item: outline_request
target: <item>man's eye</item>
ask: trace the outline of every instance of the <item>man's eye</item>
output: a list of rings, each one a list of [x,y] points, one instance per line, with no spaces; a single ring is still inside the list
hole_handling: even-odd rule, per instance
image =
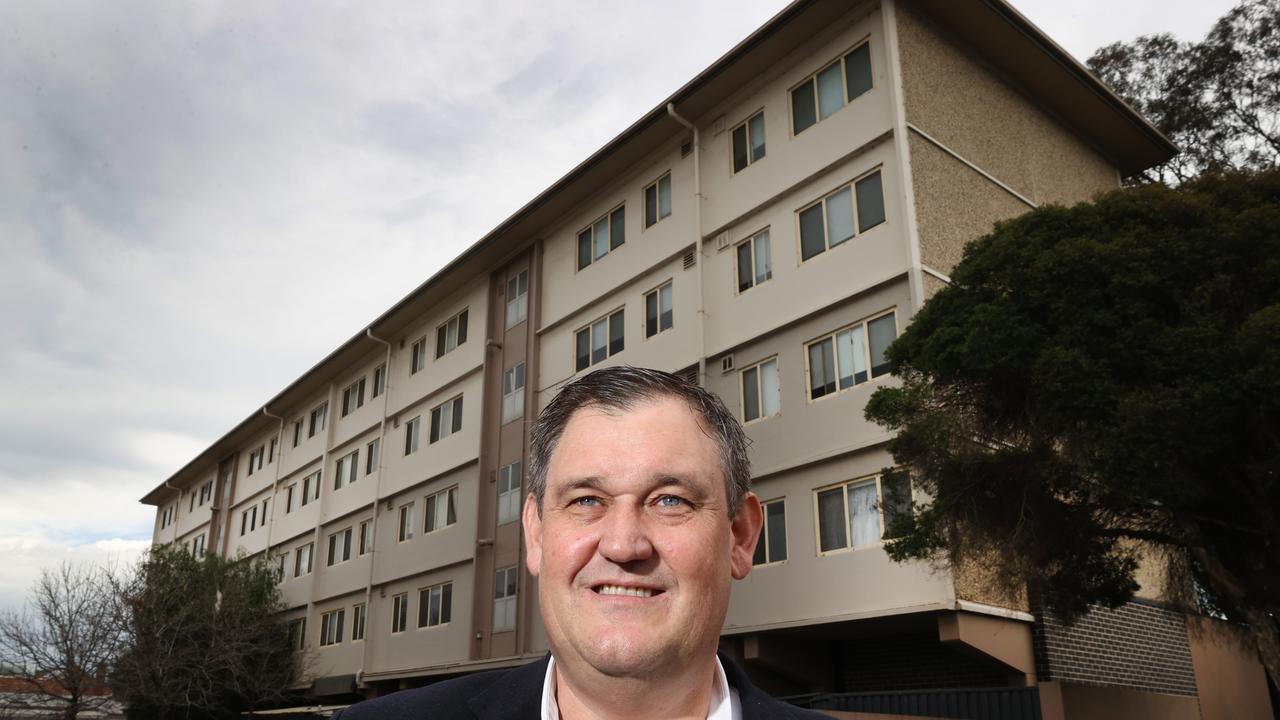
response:
[[[582,507],[593,507],[599,505],[599,499],[591,496],[585,496],[574,499],[571,503],[572,505]]]
[[[682,498],[670,495],[665,495],[660,497],[659,497],[656,504],[660,507],[669,508],[679,507],[687,503]]]

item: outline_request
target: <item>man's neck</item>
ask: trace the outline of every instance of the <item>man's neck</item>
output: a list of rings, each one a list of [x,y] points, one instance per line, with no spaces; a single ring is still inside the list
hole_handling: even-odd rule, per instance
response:
[[[555,695],[561,720],[626,720],[661,717],[676,720],[705,720],[711,703],[715,677],[715,661],[713,657],[704,669],[694,672],[671,673],[659,678],[634,679],[609,677],[594,672],[584,679],[566,677],[564,666],[558,663],[555,668]]]

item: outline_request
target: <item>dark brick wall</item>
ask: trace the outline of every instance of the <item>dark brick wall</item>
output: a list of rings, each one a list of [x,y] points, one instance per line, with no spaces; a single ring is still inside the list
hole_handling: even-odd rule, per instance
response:
[[[1064,626],[1047,613],[1038,612],[1032,631],[1037,673],[1041,681],[1056,680],[1096,685],[1117,686],[1177,695],[1197,695],[1184,616],[1180,613],[1147,603],[1131,602],[1113,610],[1096,607],[1070,627]]]
[[[1008,685],[1008,671],[998,664],[969,656],[939,641],[936,633],[851,639],[843,645],[843,692],[862,692],[898,690],[991,687]]]

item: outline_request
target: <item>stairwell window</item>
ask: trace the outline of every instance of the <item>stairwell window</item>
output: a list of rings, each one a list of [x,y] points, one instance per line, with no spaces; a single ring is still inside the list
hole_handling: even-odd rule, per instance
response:
[[[660,287],[646,294],[644,298],[646,315],[645,326],[645,334],[646,338],[653,336],[672,327],[673,321],[673,310],[672,283],[669,281]]]
[[[780,411],[780,391],[778,375],[777,361],[776,357],[741,370],[742,410],[744,423],[775,415]]]
[[[868,42],[864,42],[846,54],[807,78],[791,90],[791,103],[793,134],[797,135],[820,121],[824,120],[873,87],[873,79]]]
[[[619,206],[578,232],[578,253],[577,267],[580,271],[623,244],[625,240],[625,206]]]
[[[671,214],[671,178],[669,172],[644,189],[645,219],[645,228],[650,227]]]
[[[439,358],[466,342],[467,335],[468,309],[464,308],[461,312],[455,315],[437,328],[435,358]]]
[[[528,294],[528,270],[526,269],[508,279],[506,290],[505,328],[509,329],[526,320],[527,316]]]
[[[521,473],[521,463],[517,461],[500,468],[498,473],[497,524],[505,524],[519,519],[520,513]]]
[[[431,416],[430,443],[434,443],[452,434],[460,431],[462,427],[463,407],[463,396],[458,396],[432,409]]]
[[[742,171],[751,164],[764,157],[766,152],[765,137],[765,129],[763,111],[756,113],[745,122],[734,128],[731,133],[733,168],[735,174]]]
[[[522,417],[524,413],[525,397],[525,363],[521,362],[505,370],[503,376],[501,414],[501,422],[504,424]]]
[[[517,567],[513,566],[497,570],[495,575],[493,632],[509,631],[515,629],[516,619]]]
[[[590,366],[601,362],[611,356],[621,352],[624,348],[624,309],[620,309],[575,332],[575,371],[580,371]]]
[[[846,328],[807,344],[807,370],[809,381],[809,398],[813,400],[845,390],[891,372],[893,365],[884,357],[885,349],[896,338],[896,318],[892,311]]]
[[[886,536],[887,529],[899,514],[911,512],[911,490],[908,476],[901,473],[889,475],[879,475],[858,479],[814,491],[818,517],[818,545],[820,553],[876,545]]]
[[[764,519],[764,526],[759,537],[753,559],[753,565],[764,565],[783,561],[787,559],[787,543],[786,530],[785,499],[778,499],[763,503]]]

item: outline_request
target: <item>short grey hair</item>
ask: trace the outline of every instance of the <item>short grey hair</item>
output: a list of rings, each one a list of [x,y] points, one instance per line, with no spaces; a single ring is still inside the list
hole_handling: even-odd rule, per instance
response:
[[[750,489],[751,474],[747,438],[740,423],[718,396],[672,373],[629,366],[616,366],[594,371],[564,387],[540,414],[531,430],[530,489],[541,513],[549,465],[557,444],[572,416],[579,410],[592,407],[625,412],[644,402],[670,397],[683,400],[718,445],[730,517],[734,516],[743,498]]]

